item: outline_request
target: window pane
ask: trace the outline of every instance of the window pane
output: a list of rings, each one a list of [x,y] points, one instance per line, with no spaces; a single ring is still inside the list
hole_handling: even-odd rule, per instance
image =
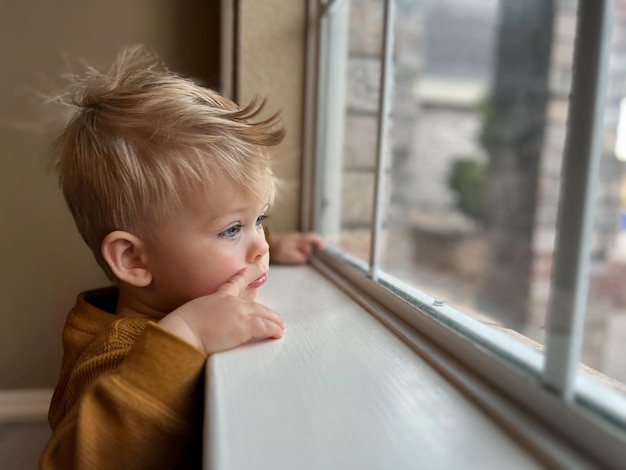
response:
[[[541,344],[547,304],[559,182],[559,166],[563,149],[574,31],[562,31],[553,24],[554,3],[541,0],[525,2],[488,0],[460,1],[446,0],[435,2],[397,1],[394,94],[392,117],[393,162],[390,185],[393,190],[384,223],[388,241],[382,260],[384,270],[458,309],[503,329],[511,329]],[[562,7],[575,14],[572,5]]]
[[[392,90],[382,179],[384,188],[379,260],[376,280],[395,295],[506,360],[538,378],[543,362],[546,317],[550,300],[563,164],[579,0],[395,0],[391,76]],[[322,81],[322,114],[329,118],[322,124],[321,181],[317,217],[330,222],[320,225],[332,248],[359,264],[370,260],[380,105],[379,100],[383,39],[383,0],[348,0],[332,4],[327,69]],[[626,421],[622,403],[626,393],[626,255],[626,16],[618,12],[614,16],[609,86],[602,142],[601,168],[592,241],[588,303],[585,318],[581,369],[594,379],[576,383],[577,398],[623,426]],[[608,406],[595,406],[600,399]],[[336,41],[338,31],[345,39]]]
[[[576,26],[577,1],[551,1],[443,0],[437,2],[398,0],[394,28],[393,89],[390,136],[391,165],[385,175],[389,195],[386,199],[381,260],[383,271],[540,350],[543,346],[552,270]],[[626,298],[623,278],[626,273],[626,182],[624,166],[616,157],[615,143],[621,100],[626,97],[624,27],[618,17],[615,22],[609,97],[593,245],[589,303],[586,315],[582,360],[586,368],[619,391],[626,380],[626,363],[620,360],[626,352]],[[374,169],[375,117],[350,114],[358,108],[353,97],[367,84],[376,89],[380,60],[380,40],[373,46],[371,31],[373,19],[382,24],[382,2],[377,0],[355,0],[351,1],[349,65],[365,70],[364,61],[371,61],[371,78],[349,71],[345,142],[346,162],[362,157],[361,171]],[[360,201],[363,214],[371,210],[373,176],[361,173],[359,182],[347,183],[355,167],[344,163],[344,201]],[[344,211],[342,240],[350,253],[358,253],[348,211]],[[368,228],[363,223],[360,259],[367,259]],[[626,142],[626,103],[624,99],[624,135],[616,140]],[[377,111],[372,93],[370,112]],[[626,161],[626,143],[620,155]]]
[[[327,53],[331,56],[329,78],[322,93],[329,93],[344,98],[341,102],[331,99],[327,100],[326,105],[338,124],[331,124],[322,138],[326,143],[328,133],[339,132],[340,138],[336,139],[334,148],[330,148],[324,155],[326,169],[322,177],[322,184],[330,185],[326,192],[325,200],[321,205],[322,218],[335,206],[335,216],[338,220],[323,227],[322,231],[331,247],[335,247],[363,261],[369,262],[373,215],[378,124],[379,120],[379,88],[383,39],[382,2],[346,2],[338,2],[337,6],[327,18],[329,25],[330,39]],[[342,34],[346,36],[344,40],[336,41]],[[348,30],[348,25],[360,25]]]
[[[616,388],[626,394],[626,329],[626,99],[626,18],[617,11],[613,16],[612,44],[610,49],[608,83],[600,165],[600,172],[591,251],[591,269],[589,283],[589,295],[586,312],[582,360],[583,364],[603,373],[598,378],[605,383],[614,384]],[[621,2],[616,2],[616,9]]]
[[[546,317],[550,300],[564,155],[579,0],[394,0],[392,86],[385,166],[382,171],[384,186],[380,266],[378,282],[408,303],[532,374],[540,372],[543,356]],[[610,419],[624,425],[623,399],[626,395],[626,258],[626,17],[620,10],[621,1],[616,3],[596,213],[592,241],[588,304],[586,308],[581,368],[594,378],[577,383],[577,400],[592,405],[603,399]],[[331,121],[339,115],[340,134],[336,144],[319,155],[325,166],[322,181],[337,179],[318,204],[323,218],[329,199],[338,201],[333,230],[324,230],[332,247],[361,261],[369,261],[373,218],[383,26],[383,0],[345,0],[332,13],[346,37],[343,47],[331,38],[329,49],[341,52],[340,67],[331,60],[329,67],[341,76],[327,77],[325,105]],[[509,337],[541,352],[532,354]],[[436,309],[446,304],[454,309]]]

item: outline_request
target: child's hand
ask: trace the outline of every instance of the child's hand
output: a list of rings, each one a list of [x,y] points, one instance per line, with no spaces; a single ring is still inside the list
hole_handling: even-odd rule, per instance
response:
[[[223,285],[213,294],[195,299],[186,303],[163,318],[159,322],[159,326],[191,344],[208,355],[217,352],[231,349],[254,339],[280,338],[284,335],[285,325],[281,317],[270,309],[253,301],[244,299],[247,283],[245,279],[246,269],[238,273]]]
[[[281,264],[289,264],[294,265],[307,263],[314,247],[320,249],[323,245],[322,239],[318,234],[311,232],[307,233],[291,232],[289,233],[276,235],[272,234],[271,238],[270,255],[270,259],[272,263]]]

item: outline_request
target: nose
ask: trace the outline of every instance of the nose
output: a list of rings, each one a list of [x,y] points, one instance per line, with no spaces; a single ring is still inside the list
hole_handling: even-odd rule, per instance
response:
[[[269,246],[265,237],[265,232],[261,229],[259,230],[255,230],[250,243],[248,247],[248,252],[247,254],[248,262],[253,263],[267,254],[269,250]]]

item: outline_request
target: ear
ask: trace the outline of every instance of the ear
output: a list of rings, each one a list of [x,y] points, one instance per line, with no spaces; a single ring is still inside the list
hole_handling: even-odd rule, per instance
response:
[[[147,287],[152,281],[152,275],[145,261],[145,246],[140,238],[128,232],[122,231],[115,231],[108,234],[104,239],[101,245],[101,253],[113,273],[119,280],[136,287]]]

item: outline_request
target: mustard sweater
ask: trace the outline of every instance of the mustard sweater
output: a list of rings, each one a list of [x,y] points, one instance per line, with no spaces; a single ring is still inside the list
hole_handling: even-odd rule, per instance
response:
[[[141,469],[196,468],[201,467],[203,403],[203,372],[206,356],[195,348],[158,327],[156,323],[140,318],[119,318],[112,314],[118,299],[115,287],[82,293],[67,318],[63,333],[64,354],[60,377],[50,405],[49,420],[53,433],[41,456],[40,469]]]

